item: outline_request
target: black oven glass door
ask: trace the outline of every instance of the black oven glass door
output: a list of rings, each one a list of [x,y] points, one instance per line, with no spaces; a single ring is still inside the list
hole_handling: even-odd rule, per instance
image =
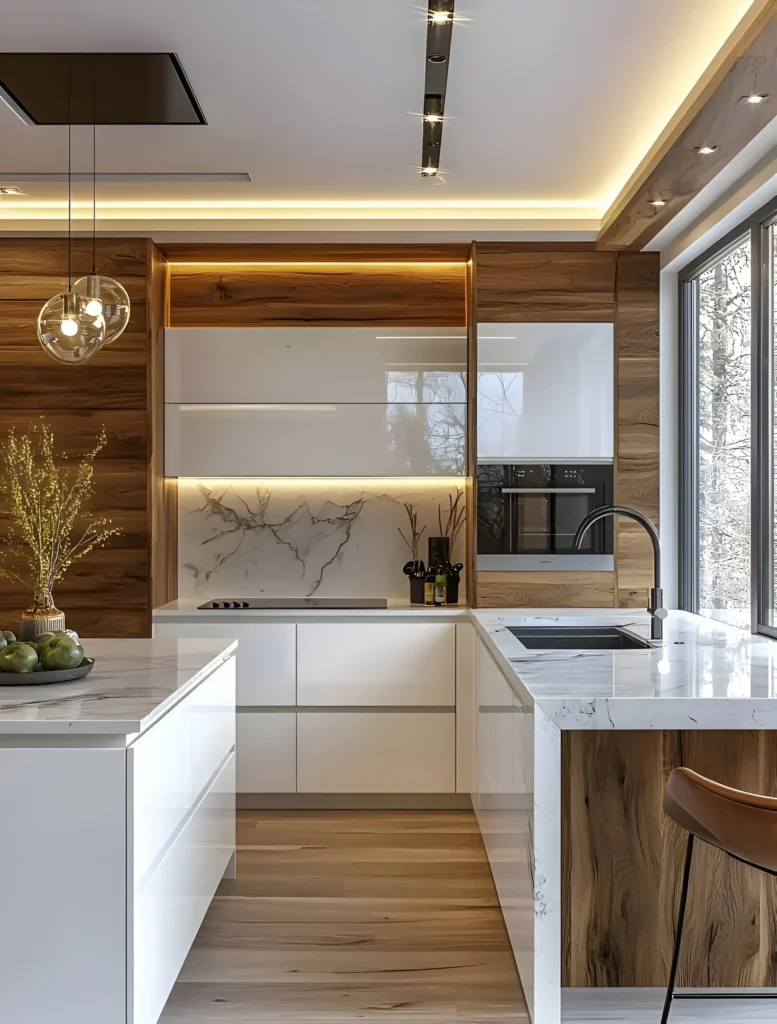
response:
[[[612,520],[602,520],[589,530],[580,549],[575,548],[573,542],[577,527],[590,511],[612,502],[612,466],[509,466],[483,465],[478,470],[478,554],[509,555],[601,555],[612,553]]]

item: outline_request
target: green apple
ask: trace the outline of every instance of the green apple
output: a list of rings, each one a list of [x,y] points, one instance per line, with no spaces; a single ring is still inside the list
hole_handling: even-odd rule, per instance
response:
[[[68,636],[57,636],[42,645],[39,654],[41,663],[46,671],[76,668],[81,665],[84,655],[83,648]]]
[[[0,671],[22,673],[34,672],[38,664],[38,656],[34,648],[27,644],[18,642],[14,642],[6,646],[0,653]]]
[[[36,645],[39,645],[47,641],[51,640],[55,638],[55,633],[51,632],[45,632],[35,636],[34,640],[30,641]]]
[[[2,634],[0,634],[0,651],[4,649],[8,644],[8,642]]]
[[[17,639],[15,635],[11,630],[7,630],[0,631],[8,644],[14,643]]]

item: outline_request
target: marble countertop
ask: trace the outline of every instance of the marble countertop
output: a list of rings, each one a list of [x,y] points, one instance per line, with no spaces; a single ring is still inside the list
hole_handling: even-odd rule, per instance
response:
[[[387,608],[355,609],[266,609],[245,609],[223,610],[199,609],[198,606],[210,598],[205,597],[176,600],[155,608],[152,617],[154,622],[187,621],[249,622],[254,621],[297,622],[307,620],[345,622],[370,620],[417,621],[421,619],[446,622],[466,620],[470,614],[465,604],[438,607],[411,604],[406,601],[389,599]]]
[[[625,610],[474,610],[469,613],[479,632],[500,663],[519,699],[538,708],[560,729],[777,729],[777,642],[686,612],[672,611],[664,622],[664,639],[650,650],[601,651],[528,650],[508,631],[508,625],[618,624],[649,638],[649,620],[646,612]]]
[[[237,641],[225,639],[88,639],[81,639],[86,652],[95,659],[95,667],[86,678],[72,683],[28,686],[0,686],[0,735],[21,734],[117,735],[124,736],[143,732],[193,689],[236,649]]]

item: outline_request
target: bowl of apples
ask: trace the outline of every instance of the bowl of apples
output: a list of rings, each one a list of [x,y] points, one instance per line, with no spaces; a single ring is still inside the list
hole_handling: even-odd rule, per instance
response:
[[[11,630],[0,630],[0,685],[38,685],[73,681],[85,677],[94,667],[94,659],[86,657],[77,635],[71,630],[58,630],[37,635],[33,640],[19,641]]]

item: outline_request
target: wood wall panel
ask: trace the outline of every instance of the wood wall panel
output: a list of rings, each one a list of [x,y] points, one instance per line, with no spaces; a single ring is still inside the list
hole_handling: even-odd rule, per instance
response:
[[[510,572],[478,572],[477,577],[477,607],[593,608],[613,607],[615,598],[615,574],[611,572]]]
[[[659,525],[659,254],[595,252],[588,243],[559,245],[555,251],[546,246],[477,243],[477,317],[479,322],[545,322],[613,321],[615,339],[615,502],[641,510]],[[616,573],[478,573],[478,605],[501,608],[512,604],[544,607],[645,607],[653,572],[652,547],[642,528],[621,518],[616,525]]]
[[[466,264],[455,263],[424,265],[319,264],[248,266],[170,266],[170,325],[176,327],[207,326],[466,326],[465,280]]]
[[[159,250],[171,264],[186,263],[204,263],[208,264],[250,262],[317,262],[322,263],[342,261],[346,263],[433,262],[464,262],[470,259],[471,247],[469,243],[411,244],[293,243],[222,243],[198,242],[171,243],[159,243]],[[584,243],[590,248],[595,248],[594,243]]]
[[[673,767],[684,765],[730,786],[777,796],[777,740],[773,732],[753,731],[690,731],[564,732],[562,738],[563,801],[562,806],[563,893],[563,985],[574,987],[664,986],[667,981],[685,846],[685,833],[662,814],[661,803],[666,780]],[[772,954],[777,942],[777,881],[733,860],[703,843],[696,844],[678,980],[678,986],[777,986],[777,965]]]
[[[477,313],[478,323],[543,322],[610,322],[614,317],[615,254],[583,250],[562,251],[534,250],[507,251],[505,246],[494,247],[479,243],[477,257],[478,288]]]
[[[659,334],[659,253],[618,253],[615,304],[616,423],[615,502],[644,512],[658,527],[660,511],[659,499],[660,441],[659,407],[660,395]],[[618,607],[645,606],[653,577],[653,555],[651,543],[644,530],[635,523],[620,519],[616,526],[616,558]]]
[[[164,271],[152,244],[145,239],[98,241],[97,271],[116,278],[128,288],[132,303],[129,327],[117,341],[101,350],[92,361],[81,367],[60,366],[44,353],[37,339],[36,320],[43,301],[66,286],[67,259],[66,242],[61,239],[0,240],[0,378],[3,388],[0,410],[0,439],[12,426],[20,431],[42,415],[53,428],[59,449],[75,456],[90,449],[103,426],[109,441],[96,462],[94,512],[110,517],[123,532],[119,538],[75,563],[54,593],[71,626],[86,636],[150,636],[151,589],[149,568],[152,525],[150,467],[153,453],[152,432],[161,430],[159,395],[151,401],[152,383],[163,353]],[[16,621],[29,600],[26,590],[0,578],[0,613],[4,623]],[[78,240],[73,245],[73,278],[91,271],[91,244]]]

